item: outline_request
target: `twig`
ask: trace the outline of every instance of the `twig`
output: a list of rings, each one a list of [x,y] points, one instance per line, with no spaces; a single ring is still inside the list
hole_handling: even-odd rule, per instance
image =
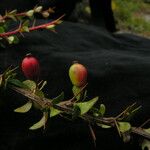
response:
[[[59,103],[60,104],[53,104],[49,99],[45,98],[41,98],[38,96],[34,94],[31,91],[17,87],[13,86],[10,87],[10,88],[15,91],[25,96],[26,97],[27,97],[34,102],[38,104],[43,108],[50,107],[54,107],[56,109],[63,111],[68,114],[72,114],[73,113],[73,109],[71,107],[67,107],[65,104],[65,101],[67,104],[69,100],[64,101]],[[98,123],[108,125],[114,127],[116,126],[116,118],[114,117],[92,117],[94,116],[87,114],[82,115],[78,116],[89,123]],[[131,129],[131,133],[133,133],[141,136],[150,140],[150,134],[146,132],[142,129],[140,128],[132,127]]]
[[[63,14],[62,16],[55,20],[48,23],[36,26],[33,27],[29,27],[29,31],[39,30],[40,29],[44,29],[49,26],[52,25],[54,25],[65,16]],[[19,25],[19,28],[13,31],[11,31],[3,33],[0,34],[0,37],[5,37],[13,35],[20,33],[21,33],[21,29]]]
[[[96,137],[93,129],[90,123],[88,124],[90,131],[93,141],[95,148],[96,146]]]
[[[150,122],[150,117],[149,119],[145,121],[141,126],[140,124],[140,128],[142,128],[144,126],[149,122]]]
[[[86,83],[76,95],[73,95],[75,96],[71,99],[70,100],[70,101],[74,101],[75,98],[87,87],[88,83]]]

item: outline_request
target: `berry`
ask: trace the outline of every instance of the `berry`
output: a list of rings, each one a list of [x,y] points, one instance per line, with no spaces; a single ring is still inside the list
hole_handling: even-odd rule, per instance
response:
[[[74,85],[78,87],[81,87],[85,85],[87,81],[87,69],[83,65],[76,62],[70,67],[69,72],[69,76],[72,83]]]
[[[26,78],[30,79],[31,80],[37,81],[39,79],[40,71],[40,67],[39,62],[36,58],[31,55],[33,54],[27,54],[26,56],[22,61],[21,67],[24,74]]]

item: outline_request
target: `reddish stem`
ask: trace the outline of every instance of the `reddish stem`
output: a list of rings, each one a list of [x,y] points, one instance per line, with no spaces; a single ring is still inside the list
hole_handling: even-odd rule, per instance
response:
[[[49,26],[52,25],[56,24],[58,21],[64,17],[64,15],[62,15],[62,16],[55,20],[51,22],[44,24],[32,27],[29,28],[29,31],[32,31],[40,29],[44,29]],[[18,33],[21,32],[20,28],[21,30],[20,26],[19,28],[13,31],[2,33],[1,32],[0,37],[5,37],[13,35]]]

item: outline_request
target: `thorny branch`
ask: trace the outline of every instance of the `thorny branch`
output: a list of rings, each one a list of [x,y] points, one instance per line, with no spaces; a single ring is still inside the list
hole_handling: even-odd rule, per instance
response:
[[[29,31],[32,31],[42,29],[46,29],[48,26],[57,24],[59,20],[61,20],[64,16],[63,14],[62,16],[55,20],[45,24],[35,26],[31,27],[29,27]],[[16,28],[16,30],[3,33],[0,33],[0,37],[5,37],[13,35],[20,33],[21,33],[21,26],[19,26],[17,30]]]
[[[70,107],[72,104],[70,100],[68,100],[61,102],[58,104],[53,104],[50,100],[46,98],[42,98],[36,95],[32,92],[28,90],[13,86],[10,87],[10,88],[18,93],[22,94],[23,96],[27,97],[39,105],[44,109],[44,108],[49,107],[51,106],[68,114],[72,114],[73,113],[73,109]],[[89,123],[93,124],[94,123],[98,123],[108,125],[112,127],[116,127],[116,117],[95,117],[91,115],[87,114],[83,114],[85,115],[80,116],[82,115],[78,116]],[[131,127],[131,133],[134,134],[138,135],[150,140],[150,134],[145,131],[140,127]],[[120,116],[119,114],[118,116]]]

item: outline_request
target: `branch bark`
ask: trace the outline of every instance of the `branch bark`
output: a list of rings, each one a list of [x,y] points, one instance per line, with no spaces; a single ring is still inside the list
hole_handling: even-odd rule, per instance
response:
[[[28,90],[13,86],[9,87],[16,92],[21,94],[26,97],[30,99],[34,102],[41,106],[42,108],[51,107],[51,106],[68,114],[72,114],[73,113],[73,109],[70,107],[72,104],[71,98],[70,100],[68,100],[64,101],[59,103],[60,104],[54,104],[49,100],[51,99],[44,98],[40,98],[40,97],[36,95],[32,92]],[[115,127],[115,123],[116,119],[115,117],[92,117],[94,116],[87,114],[85,114],[81,116],[78,116],[87,122],[92,124],[95,123],[103,124],[108,125],[112,127]],[[141,128],[133,127],[131,127],[131,131],[129,131],[133,134],[135,134],[147,139],[150,140],[150,134],[146,132]]]

